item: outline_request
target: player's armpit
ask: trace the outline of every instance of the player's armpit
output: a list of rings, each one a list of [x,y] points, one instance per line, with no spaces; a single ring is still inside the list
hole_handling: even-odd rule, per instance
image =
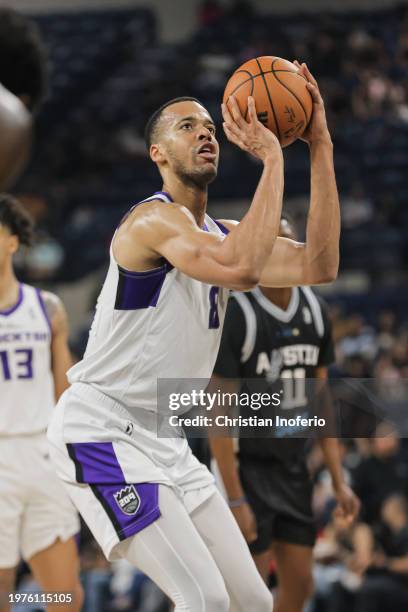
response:
[[[55,294],[48,292],[42,292],[42,296],[49,320],[50,320],[52,335],[51,348],[52,368],[56,401],[69,386],[66,374],[68,370],[72,365],[72,359],[68,344],[68,335],[69,331],[67,315],[63,303]]]

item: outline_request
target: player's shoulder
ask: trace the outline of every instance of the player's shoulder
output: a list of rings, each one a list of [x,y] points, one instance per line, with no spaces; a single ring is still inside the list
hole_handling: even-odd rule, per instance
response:
[[[231,318],[236,324],[244,324],[251,318],[255,316],[255,314],[249,292],[235,291],[231,291],[229,301],[228,299],[227,316]]]
[[[52,292],[44,290],[40,290],[40,295],[49,320],[52,323],[66,317],[65,308],[63,302],[59,296]]]
[[[326,300],[322,297],[320,293],[316,292],[312,287],[308,286],[301,286],[300,289],[303,297],[307,302],[312,303],[321,311],[323,315],[327,316],[329,311],[329,306]]]
[[[127,217],[127,229],[134,232],[144,231],[148,228],[156,230],[158,228],[171,228],[181,224],[182,226],[198,227],[194,217],[187,207],[177,202],[165,202],[157,198],[141,202],[131,211]]]

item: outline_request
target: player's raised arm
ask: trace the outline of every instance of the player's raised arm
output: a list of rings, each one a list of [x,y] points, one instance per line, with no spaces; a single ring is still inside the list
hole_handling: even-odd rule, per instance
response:
[[[56,402],[62,394],[69,386],[66,374],[68,370],[72,365],[72,359],[68,345],[68,324],[66,312],[64,306],[61,301],[55,294],[48,292],[42,292],[42,296],[47,313],[50,322],[52,335],[51,347],[52,369]]]
[[[299,68],[308,81],[308,87],[313,99],[313,113],[311,122],[302,138],[309,144],[311,164],[311,194],[305,244],[281,237],[278,238],[261,275],[260,284],[264,286],[277,287],[284,287],[304,285],[314,285],[332,281],[336,278],[339,264],[340,211],[333,159],[333,147],[326,120],[324,105],[317,83],[304,63],[301,67],[298,63]],[[229,227],[234,227],[234,222],[223,222]]]
[[[182,206],[160,207],[160,214],[147,231],[145,222],[139,228],[139,237],[157,253],[183,272],[192,277],[207,283],[235,289],[248,289],[258,284],[270,252],[278,233],[282,204],[284,179],[283,174],[283,158],[280,145],[276,137],[257,120],[254,99],[248,98],[249,120],[244,119],[235,100],[231,96],[231,112],[223,105],[224,129],[229,140],[244,150],[252,154],[263,162],[263,171],[250,207],[240,224],[235,227],[224,240],[199,228],[195,222],[193,215]]]

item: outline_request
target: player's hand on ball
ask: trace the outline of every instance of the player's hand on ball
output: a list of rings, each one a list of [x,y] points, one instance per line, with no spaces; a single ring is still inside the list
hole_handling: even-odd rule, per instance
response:
[[[251,508],[248,503],[243,503],[239,506],[231,509],[234,516],[243,535],[248,543],[254,542],[257,538],[257,529],[256,520]]]
[[[256,112],[255,101],[250,95],[248,98],[248,121],[243,117],[235,97],[232,94],[229,98],[229,108],[226,104],[222,104],[222,112],[224,121],[223,125],[224,131],[229,141],[236,145],[243,150],[251,154],[264,162],[268,156],[278,156],[282,157],[281,146],[276,136],[259,121]]]
[[[326,142],[331,142],[331,137],[328,129],[324,103],[316,80],[310,72],[305,62],[301,64],[296,60],[294,60],[294,64],[298,67],[299,71],[306,80],[307,82],[307,87],[311,95],[313,103],[313,111],[309,124],[303,133],[301,139],[309,144],[315,143],[319,141]]]

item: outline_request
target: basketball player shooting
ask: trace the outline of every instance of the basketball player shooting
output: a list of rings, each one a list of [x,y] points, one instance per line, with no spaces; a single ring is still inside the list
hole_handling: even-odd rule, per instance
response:
[[[146,126],[146,144],[163,180],[162,189],[132,208],[122,221],[112,240],[109,269],[99,300],[84,359],[69,371],[70,389],[63,394],[49,429],[50,451],[57,470],[73,500],[109,560],[122,557],[148,575],[174,602],[176,611],[205,612],[272,612],[272,597],[256,569],[246,543],[228,507],[216,489],[212,474],[193,456],[185,438],[158,438],[157,433],[157,378],[210,378],[217,355],[229,289],[247,290],[259,283],[266,286],[289,286],[327,282],[335,279],[338,267],[339,209],[330,136],[327,128],[324,107],[316,82],[307,70],[303,67],[314,102],[314,115],[306,136],[310,146],[312,185],[306,244],[278,237],[284,185],[282,149],[276,137],[258,121],[254,100],[250,98],[247,121],[232,98],[230,111],[223,105],[224,130],[229,140],[262,162],[262,173],[249,210],[241,222],[215,221],[206,214],[208,185],[216,178],[219,149],[212,117],[197,99],[183,98],[173,99],[155,112]]]

